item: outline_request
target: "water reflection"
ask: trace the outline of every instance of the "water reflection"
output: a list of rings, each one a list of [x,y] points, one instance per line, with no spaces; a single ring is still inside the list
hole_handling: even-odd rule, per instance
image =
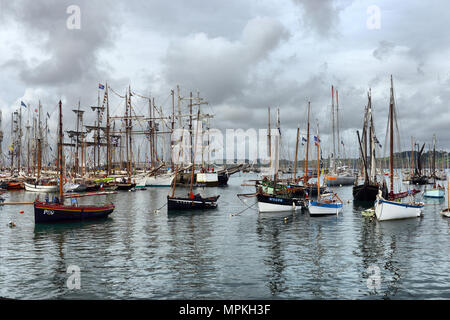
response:
[[[267,280],[267,285],[272,296],[276,296],[287,289],[286,282],[286,278],[284,274],[285,267],[284,254],[284,244],[280,237],[285,228],[287,223],[292,223],[294,215],[292,212],[280,212],[276,213],[259,213],[257,223],[256,232],[259,240],[263,243],[266,250],[266,255],[264,258],[264,264],[268,267]]]

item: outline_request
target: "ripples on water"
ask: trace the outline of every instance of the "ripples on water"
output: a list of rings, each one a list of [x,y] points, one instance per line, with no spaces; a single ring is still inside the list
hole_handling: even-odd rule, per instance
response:
[[[168,215],[165,207],[155,214],[155,210],[165,204],[168,188],[158,188],[132,192],[120,192],[114,195],[80,199],[80,203],[110,201],[117,205],[111,217],[102,221],[51,225],[35,225],[31,206],[12,206],[0,208],[0,296],[24,299],[308,299],[450,299],[450,219],[439,216],[440,209],[446,206],[446,201],[427,200],[423,218],[398,221],[377,222],[361,216],[361,208],[354,208],[352,203],[345,203],[343,215],[311,218],[307,212],[268,214],[258,214],[254,206],[238,215],[232,215],[255,203],[254,197],[241,202],[235,194],[255,191],[251,188],[240,186],[243,181],[254,176],[239,174],[230,177],[229,187],[198,189],[208,195],[221,194],[218,210]],[[69,290],[66,285],[69,275],[66,271],[69,265],[78,265],[81,270],[81,290]],[[7,201],[32,201],[35,195],[22,191],[10,192]],[[381,279],[378,289],[367,286],[368,277],[373,277],[372,267],[379,268]],[[352,199],[351,186],[336,189],[343,201]],[[17,228],[10,228],[6,225],[11,220],[16,222]],[[180,194],[187,189],[177,189]]]

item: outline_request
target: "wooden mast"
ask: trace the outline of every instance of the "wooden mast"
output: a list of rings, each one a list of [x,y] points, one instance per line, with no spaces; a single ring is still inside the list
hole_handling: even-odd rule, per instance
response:
[[[394,191],[394,187],[393,158],[393,148],[394,150],[393,141],[393,119],[394,115],[393,111],[394,107],[393,84],[392,75],[391,76],[391,88],[390,93],[391,97],[390,98],[390,107],[389,111],[390,121],[390,192],[392,195]]]
[[[305,187],[308,181],[308,164],[309,158],[308,160],[309,152],[309,140],[310,133],[309,135],[310,129],[310,100],[308,103],[307,122],[307,142],[306,155],[304,179],[305,179],[304,183]]]
[[[110,122],[109,105],[108,86],[107,81],[106,84],[105,92],[106,98],[106,130],[107,150],[107,175],[108,177],[111,173],[111,148],[110,129]]]
[[[196,129],[195,142],[195,149],[192,160],[192,171],[190,185],[190,189],[189,196],[192,197],[193,195],[192,191],[193,187],[194,174],[195,170],[195,159],[196,155],[198,131],[200,116],[200,104],[198,108],[197,121]]]
[[[315,141],[315,142],[317,149],[317,189],[318,187],[317,201],[320,201],[320,164],[319,143],[319,126],[317,123],[317,141]]]
[[[269,166],[273,165],[272,164],[271,157],[271,134],[270,117],[270,107],[268,107],[268,148],[269,162]]]
[[[62,116],[62,104],[60,99],[59,104],[59,141],[58,145],[59,171],[60,169],[59,178],[59,189],[60,203],[62,204],[64,203],[63,186],[64,182],[63,177],[63,170],[64,172],[63,163],[63,153],[62,149],[63,143],[63,137]]]
[[[294,168],[294,181],[296,180],[297,176],[297,169],[298,153],[299,136],[299,126],[297,129],[296,144],[296,146]]]

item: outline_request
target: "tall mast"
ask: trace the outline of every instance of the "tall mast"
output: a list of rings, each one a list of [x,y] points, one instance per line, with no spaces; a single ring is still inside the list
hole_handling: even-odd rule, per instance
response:
[[[320,157],[319,150],[320,146],[319,141],[320,141],[319,134],[319,125],[317,122],[317,139],[315,142],[317,149],[317,189],[318,187],[317,201],[320,201]]]
[[[297,176],[297,169],[298,153],[299,137],[299,127],[297,128],[296,145],[295,154],[294,171],[294,181],[296,180]]]
[[[337,141],[338,153],[337,158],[340,158],[341,154],[340,149],[341,139],[340,141],[339,123],[339,103],[338,94],[338,90],[336,90],[336,125],[337,137]]]
[[[106,81],[105,93],[106,103],[106,130],[107,150],[107,175],[109,176],[111,173],[111,148],[110,127],[110,121],[109,106],[108,85]]]
[[[270,167],[272,165],[271,156],[271,134],[270,117],[270,107],[268,107],[268,147],[269,159],[269,163]]]
[[[335,131],[335,124],[334,105],[334,87],[332,84],[332,104],[331,108],[332,108],[331,112],[332,116],[332,128],[333,146],[333,157],[332,155],[333,164],[332,168],[335,173],[336,171],[336,160],[335,162],[336,156],[336,150]]]
[[[198,108],[197,119],[196,129],[195,142],[195,148],[194,155],[192,159],[192,169],[190,185],[190,190],[189,195],[192,196],[193,183],[194,179],[195,164],[195,160],[197,145],[198,130],[200,117],[200,104]]]
[[[393,159],[393,152],[394,148],[393,143],[393,133],[394,103],[393,83],[392,74],[391,76],[391,80],[390,99],[390,107],[389,111],[390,121],[390,193],[394,193],[394,186]]]
[[[304,185],[305,183],[305,186],[308,181],[308,174],[309,148],[310,124],[310,100],[308,103],[307,122],[307,145],[306,152],[305,171],[305,178]]]
[[[172,102],[172,110],[171,133],[173,136],[174,132],[175,116],[175,111],[174,94],[174,90],[171,90]],[[173,173],[175,168],[174,167],[173,150],[174,142],[173,144],[173,140],[171,137],[171,144],[170,142],[171,148],[170,147],[171,163],[171,167]]]
[[[152,109],[151,98],[148,99],[149,106],[148,104],[149,112],[149,139],[150,157],[150,169],[153,169],[154,165],[153,142],[153,133],[154,135],[153,128],[152,113]]]
[[[58,145],[59,161],[59,171],[60,169],[59,177],[60,175],[59,183],[59,187],[60,203],[64,203],[63,192],[63,186],[64,182],[63,177],[63,169],[64,171],[63,164],[63,135],[62,114],[62,104],[60,99],[59,104],[59,141]]]

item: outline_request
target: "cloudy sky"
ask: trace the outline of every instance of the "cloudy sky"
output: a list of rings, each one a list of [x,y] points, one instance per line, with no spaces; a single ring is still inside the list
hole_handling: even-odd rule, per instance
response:
[[[319,121],[322,140],[329,143],[331,94],[332,84],[339,90],[340,127],[347,154],[357,155],[356,129],[361,130],[364,106],[367,102],[367,90],[371,87],[377,136],[384,143],[389,102],[389,76],[393,75],[403,149],[410,149],[411,135],[420,142],[430,143],[433,133],[437,135],[438,148],[450,148],[450,139],[447,130],[450,119],[448,104],[450,99],[450,36],[448,25],[450,6],[449,1],[419,1],[285,0],[225,1],[205,0],[175,1],[135,0],[128,1],[0,0],[0,105],[3,116],[2,123],[6,144],[10,134],[10,113],[20,107],[20,101],[26,102],[33,111],[40,99],[45,112],[51,113],[51,132],[55,132],[58,100],[62,99],[68,124],[75,119],[71,110],[80,101],[83,109],[97,104],[98,83],[107,83],[122,96],[129,84],[134,92],[154,97],[157,104],[169,113],[171,109],[170,90],[180,86],[182,97],[198,91],[209,103],[205,111],[216,114],[212,126],[219,128],[265,128],[267,124],[267,107],[280,109],[284,145],[294,148],[296,127],[305,133],[307,101],[311,101],[312,122]],[[66,9],[72,5],[80,7],[80,29],[69,29],[66,24],[74,21]],[[124,110],[123,101],[116,96],[111,102],[113,113],[120,115]],[[147,112],[146,102],[136,100],[136,111]],[[86,112],[87,123],[94,118]],[[379,20],[373,6],[379,9]]]

